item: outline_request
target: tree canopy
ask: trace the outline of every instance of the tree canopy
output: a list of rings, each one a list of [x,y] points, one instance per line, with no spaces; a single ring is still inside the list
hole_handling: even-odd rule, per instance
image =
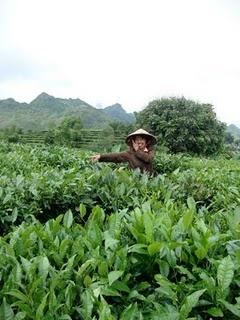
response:
[[[58,127],[54,129],[49,131],[45,139],[46,144],[47,143],[55,143],[64,145],[65,144],[72,146],[74,146],[78,144],[81,139],[81,136],[82,122],[80,118],[70,117],[62,120],[62,121]]]
[[[161,143],[168,147],[170,151],[175,153],[180,152],[186,152],[194,154],[199,154],[208,155],[213,154],[219,151],[223,145],[225,136],[226,125],[216,119],[216,115],[211,104],[202,104],[186,99],[183,97],[179,98],[174,97],[170,98],[164,98],[151,101],[145,109],[135,114],[138,126],[145,128],[158,137],[159,143]]]

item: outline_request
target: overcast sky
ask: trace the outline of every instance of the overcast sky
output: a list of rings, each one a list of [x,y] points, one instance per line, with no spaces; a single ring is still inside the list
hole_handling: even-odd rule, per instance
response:
[[[61,98],[79,98],[95,106],[99,104],[107,106],[118,102],[129,112],[142,110],[153,99],[164,97],[183,96],[201,103],[211,103],[219,120],[240,125],[240,0],[32,0],[0,0],[0,100],[11,97],[20,102],[29,102],[42,92]]]

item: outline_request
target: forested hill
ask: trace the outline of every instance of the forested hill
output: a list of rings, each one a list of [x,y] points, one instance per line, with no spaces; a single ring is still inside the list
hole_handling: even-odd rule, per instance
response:
[[[240,136],[240,128],[233,124],[231,124],[227,127],[227,131],[232,134],[234,138],[238,138],[239,140]]]
[[[126,112],[122,107],[119,103],[112,105],[103,109],[102,110],[112,118],[116,121],[119,121],[125,123],[132,123],[135,119],[134,115],[130,113],[126,113]]]
[[[65,117],[80,117],[85,128],[102,128],[107,126],[110,122],[117,121],[125,123],[132,123],[134,120],[134,115],[126,112],[119,103],[102,109],[97,109],[86,102],[79,99],[68,99],[56,98],[46,93],[42,93],[29,103],[20,103],[11,98],[3,100],[0,100],[0,129],[13,126],[27,130],[33,130],[35,131],[46,130],[59,124]]]

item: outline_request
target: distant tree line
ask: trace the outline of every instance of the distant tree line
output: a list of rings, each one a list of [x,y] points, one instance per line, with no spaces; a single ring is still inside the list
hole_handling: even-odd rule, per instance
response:
[[[151,101],[141,112],[135,112],[136,123],[130,124],[124,124],[120,122],[112,122],[106,128],[102,130],[98,140],[92,146],[93,149],[111,149],[116,140],[116,137],[122,137],[122,143],[124,147],[124,137],[134,130],[141,127],[149,131],[157,137],[158,141],[158,148],[163,147],[173,153],[187,153],[206,156],[228,151],[238,151],[240,148],[240,138],[236,138],[226,130],[226,124],[218,120],[211,104],[203,104],[180,97],[172,97],[170,98],[164,98]],[[83,138],[83,123],[79,117],[70,117],[62,120],[59,124],[48,131],[45,136],[45,143],[50,144],[66,145],[74,147],[77,147]],[[21,142],[21,137],[24,131],[14,126],[1,131],[1,137],[10,142]]]

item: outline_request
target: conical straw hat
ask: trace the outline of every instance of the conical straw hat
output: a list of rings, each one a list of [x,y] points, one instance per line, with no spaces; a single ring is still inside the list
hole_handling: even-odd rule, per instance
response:
[[[126,144],[131,145],[131,140],[134,136],[141,135],[139,136],[144,136],[151,141],[151,144],[155,144],[157,141],[156,137],[145,130],[141,128],[132,133],[127,136],[125,140]]]

